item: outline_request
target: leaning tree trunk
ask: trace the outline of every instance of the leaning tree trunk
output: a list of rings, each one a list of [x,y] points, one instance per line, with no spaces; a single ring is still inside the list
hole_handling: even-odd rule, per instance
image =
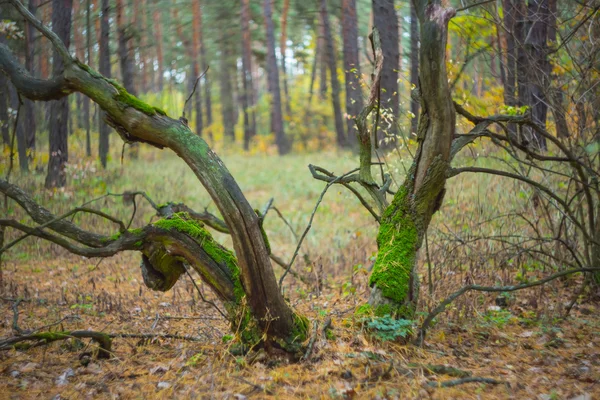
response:
[[[181,260],[196,269],[204,280],[226,304],[228,317],[235,330],[242,328],[252,343],[266,338],[268,344],[277,345],[289,350],[307,337],[308,321],[291,309],[280,292],[269,258],[270,252],[261,219],[247,201],[236,182],[220,159],[199,136],[192,132],[183,121],[170,118],[161,110],[145,103],[129,93],[119,84],[102,76],[71,56],[59,38],[27,12],[18,0],[9,0],[26,19],[35,22],[36,28],[51,40],[64,64],[64,71],[50,80],[42,80],[30,77],[6,45],[0,44],[0,71],[7,75],[23,96],[42,101],[62,98],[76,91],[88,96],[102,108],[108,121],[125,141],[147,143],[159,148],[168,147],[187,163],[209,194],[222,215],[232,237],[235,255],[215,243],[202,225],[190,219],[189,214],[164,213],[168,216],[142,229],[127,230],[122,223],[119,235],[108,238],[82,231],[65,219],[57,220],[46,210],[41,208],[19,189],[0,179],[0,191],[17,201],[27,211],[34,221],[76,242],[71,242],[41,229],[32,229],[12,220],[0,220],[0,225],[4,224],[54,242],[77,254],[92,256],[107,256],[123,250],[139,250],[142,255],[145,282],[156,289],[167,290],[185,271]]]
[[[433,214],[437,211],[443,198],[446,175],[451,157],[450,150],[455,128],[455,112],[447,79],[445,60],[448,21],[456,14],[454,8],[444,8],[439,0],[414,0],[420,27],[420,71],[421,113],[417,134],[418,147],[413,164],[408,173],[404,182],[395,195],[393,201],[383,214],[377,239],[378,247],[378,255],[369,281],[372,288],[369,304],[377,314],[391,314],[401,317],[411,317],[414,311],[418,295],[418,279],[415,271],[417,256]]]

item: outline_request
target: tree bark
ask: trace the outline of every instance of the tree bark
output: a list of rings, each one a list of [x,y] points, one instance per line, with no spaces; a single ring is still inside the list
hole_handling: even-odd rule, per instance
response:
[[[221,97],[221,112],[224,131],[224,138],[226,142],[233,143],[235,140],[235,127],[234,104],[233,89],[231,79],[236,76],[236,72],[232,71],[231,62],[231,54],[229,41],[224,30],[222,32],[221,38],[220,61],[220,75]]]
[[[154,0],[154,4],[153,19],[154,25],[153,29],[155,34],[154,37],[156,48],[158,66],[156,87],[159,93],[162,93],[163,89],[164,81],[164,60],[162,43],[163,39],[161,18],[160,17],[159,5],[158,0]]]
[[[264,13],[266,34],[267,54],[267,74],[268,86],[271,97],[271,131],[275,136],[275,141],[280,155],[284,155],[290,152],[290,144],[289,139],[285,136],[282,112],[280,87],[279,80],[279,72],[277,66],[275,47],[275,42],[274,29],[272,15],[272,0],[264,0]]]
[[[345,78],[346,98],[346,105],[347,137],[350,147],[356,148],[358,143],[357,138],[358,132],[355,125],[354,120],[361,112],[363,105],[363,100],[360,82],[361,76],[358,47],[358,27],[356,11],[356,0],[342,0],[342,26],[343,48]]]
[[[395,147],[396,136],[398,132],[396,126],[399,110],[399,99],[398,95],[399,89],[398,80],[399,58],[398,20],[394,4],[394,0],[373,0],[373,4],[374,26],[380,30],[381,34],[381,39],[384,61],[381,80],[380,108],[388,111],[389,118],[387,120],[389,128],[385,127],[386,124],[380,123],[377,135],[378,144],[376,143],[376,147],[379,145],[385,149],[389,149]]]
[[[193,85],[200,74],[199,68],[200,62],[199,58],[200,52],[200,39],[201,35],[200,24],[200,0],[193,0],[192,4],[193,10],[193,30],[192,49],[191,54],[193,62],[192,63],[192,69],[193,73],[189,82]],[[201,93],[202,89],[199,82],[194,95],[195,125],[196,132],[201,135],[204,128],[203,123],[202,98]]]
[[[11,107],[19,116],[18,121],[11,121],[10,126],[12,130],[16,125],[16,133],[15,131],[18,157],[19,161],[19,168],[21,172],[25,173],[29,172],[27,152],[26,141],[26,136],[24,128],[25,124],[23,119],[24,115],[23,110],[23,106],[20,101],[17,91],[11,83],[9,90],[11,102]],[[12,147],[12,138],[10,144]],[[14,149],[10,150],[14,152]],[[21,109],[19,113],[19,108]]]
[[[49,155],[48,170],[45,182],[45,188],[51,188],[62,187],[66,185],[65,166],[68,160],[68,131],[69,109],[68,99],[65,97],[51,103],[50,112],[51,117],[49,129]],[[68,48],[70,43],[71,27],[72,19],[71,15],[72,9],[72,0],[52,0],[52,22],[53,30]],[[55,49],[53,57],[53,75],[61,75],[65,67],[63,60],[58,52]]]
[[[84,122],[86,133],[86,153],[87,157],[92,157],[91,144],[91,134],[90,111],[90,101],[88,97],[84,96],[83,102],[84,118]],[[90,67],[93,65],[92,60],[91,23],[91,4],[90,0],[86,0],[86,46],[87,62]]]
[[[205,93],[204,95],[206,110],[206,123],[209,128],[213,121],[212,112],[212,106],[211,91],[210,80],[207,73],[203,78],[204,82],[204,89]],[[203,18],[202,9],[198,8],[200,13],[198,19],[200,36],[199,39],[200,52],[200,56],[202,60],[202,70],[205,71],[208,69],[208,61],[205,48],[204,41],[203,28],[202,26],[203,22]],[[209,129],[209,139],[212,140],[212,134]]]
[[[291,106],[289,93],[288,86],[287,75],[286,60],[287,38],[287,23],[289,10],[289,6],[290,0],[284,0],[280,23],[281,35],[280,45],[281,59],[282,78],[283,84],[283,89],[285,101],[285,107],[287,115],[291,115]]]
[[[140,57],[143,62],[143,67],[141,73],[141,91],[146,94],[149,90],[153,90],[152,86],[154,81],[154,67],[152,58],[149,51],[148,37],[150,30],[148,20],[148,13],[147,0],[141,0],[141,10],[143,10],[141,17]]]
[[[383,214],[377,239],[378,255],[369,281],[372,288],[369,303],[376,315],[390,314],[409,318],[413,316],[418,296],[418,278],[415,271],[417,256],[433,214],[437,211],[443,199],[446,176],[451,160],[450,149],[455,130],[455,113],[448,82],[445,59],[448,29],[448,22],[455,14],[455,9],[442,7],[440,0],[414,0],[420,27],[421,46],[420,51],[421,115],[419,121],[417,140],[418,146],[414,161],[402,185]]]
[[[24,130],[26,137],[27,160],[32,160],[35,152],[36,142],[36,116],[34,103],[28,99],[23,99],[24,107]],[[26,56],[25,65],[30,74],[35,75],[35,28],[26,22],[26,29],[25,29],[27,37],[26,44]],[[29,11],[32,15],[36,15],[38,0],[30,0],[28,6]]]
[[[327,54],[327,61],[330,74],[331,90],[332,104],[334,115],[337,145],[342,148],[348,146],[341,110],[340,99],[340,86],[337,74],[337,59],[334,47],[332,34],[330,26],[326,0],[320,0],[320,13],[323,26],[324,40],[326,45],[325,49]]]
[[[99,47],[99,73],[110,79],[111,75],[110,55],[109,42],[110,29],[109,22],[109,0],[101,0],[101,9],[102,13],[100,27],[101,33]],[[108,160],[110,128],[105,121],[106,114],[101,111],[99,118],[99,145],[98,152],[102,167],[106,169]]]
[[[412,0],[410,2],[410,44],[411,48],[410,65],[410,76],[411,90],[416,90],[419,86],[419,29],[418,20],[414,3]],[[419,105],[419,101],[411,95],[411,104],[410,108],[413,115],[411,122],[411,134],[416,134],[418,127]]]
[[[2,140],[4,146],[10,146],[9,120],[8,111],[8,81],[4,75],[0,75],[0,129]]]
[[[248,151],[251,138],[256,135],[256,126],[254,106],[254,90],[252,72],[251,33],[249,24],[250,18],[249,0],[241,0],[241,18],[242,40],[242,77],[243,91],[242,98],[244,117],[244,149]]]

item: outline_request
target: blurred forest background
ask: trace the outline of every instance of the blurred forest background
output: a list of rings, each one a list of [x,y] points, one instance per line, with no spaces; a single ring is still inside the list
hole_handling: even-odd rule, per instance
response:
[[[421,145],[417,133],[422,99],[419,58],[422,41],[417,7],[407,0],[21,0],[28,10],[61,38],[73,56],[143,101],[131,107],[151,107],[145,114],[178,118],[218,153],[254,209],[265,211],[264,233],[285,300],[313,322],[302,363],[289,363],[260,353],[236,354],[230,349],[240,336],[219,313],[220,299],[197,271],[188,271],[167,294],[148,290],[140,275],[139,254],[130,250],[107,258],[77,257],[60,244],[23,236],[14,223],[41,225],[10,192],[15,184],[58,217],[81,205],[111,216],[76,214],[68,218],[82,228],[118,242],[115,221],[125,221],[130,232],[150,226],[165,205],[180,202],[211,217],[226,219],[191,171],[176,154],[140,143],[124,143],[97,104],[79,92],[54,101],[32,101],[19,94],[8,74],[0,74],[0,193],[0,335],[0,397],[77,396],[116,398],[244,398],[248,396],[290,398],[586,398],[600,392],[600,307],[600,242],[600,2],[596,0],[446,0],[438,2],[457,11],[449,21],[445,61],[448,85],[457,115],[452,154],[444,192],[413,263],[421,287],[414,301],[417,311],[408,320],[382,315],[368,321],[354,312],[368,300],[372,285],[369,278],[377,258],[381,216],[365,185],[335,185],[331,182],[359,165],[360,142],[355,120],[367,105],[377,63],[368,34],[379,29],[383,62],[376,111],[369,116],[374,177],[389,202],[409,178],[414,156]],[[19,13],[10,0],[0,0],[0,41],[32,77],[49,80],[63,71],[62,58],[46,37]],[[90,362],[89,345],[74,339],[67,345],[18,351],[9,343],[12,336],[57,330],[111,332],[114,359]],[[408,338],[430,330],[426,347],[405,346]],[[211,231],[217,242],[231,249],[233,241],[226,229]],[[329,185],[318,181],[308,164],[319,164],[329,175]],[[447,379],[459,379],[445,389],[436,387]],[[547,285],[536,284],[551,275]]]

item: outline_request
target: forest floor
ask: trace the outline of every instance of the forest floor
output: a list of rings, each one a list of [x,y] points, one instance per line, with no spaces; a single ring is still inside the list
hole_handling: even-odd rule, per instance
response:
[[[92,398],[230,398],[375,398],[494,399],[517,398],[540,399],[600,399],[600,305],[589,301],[589,293],[581,294],[581,276],[558,280],[548,285],[505,296],[498,307],[496,295],[476,293],[463,296],[438,317],[423,348],[382,340],[384,336],[368,330],[353,317],[354,308],[368,299],[367,275],[375,249],[376,225],[360,205],[339,187],[326,195],[294,270],[315,279],[308,285],[290,278],[283,287],[292,305],[319,326],[331,317],[331,334],[318,336],[309,360],[294,363],[256,351],[246,356],[231,355],[230,328],[211,306],[202,302],[189,279],[182,279],[167,293],[152,292],[144,286],[139,271],[139,255],[127,252],[100,262],[67,254],[63,249],[34,240],[27,240],[5,255],[0,293],[0,338],[15,336],[15,329],[53,331],[94,330],[108,333],[149,335],[149,339],[114,337],[111,360],[89,360],[80,356],[96,348],[88,339],[61,341],[23,351],[0,351],[0,399],[46,398],[67,399]],[[508,203],[502,196],[523,188],[485,180],[458,179],[449,185],[444,206],[434,220],[429,241],[430,257],[421,257],[421,300],[417,322],[444,297],[468,283],[508,284],[517,279],[536,279],[554,272],[514,264],[499,270],[472,248],[466,254],[470,261],[449,253],[444,233],[475,234],[473,226]],[[41,176],[18,178],[21,185],[57,214],[109,191],[144,190],[157,202],[182,201],[199,210],[211,202],[182,162],[172,156],[152,151],[142,155],[144,163],[119,166],[99,174],[86,162],[71,169],[71,186],[64,191],[39,193]],[[275,204],[298,234],[304,229],[324,184],[312,181],[306,165],[312,161],[341,174],[356,164],[350,154],[310,154],[288,158],[230,155],[223,158],[253,205],[260,209],[273,195]],[[294,235],[274,213],[265,221],[273,252],[288,260],[295,247]],[[96,206],[127,221],[132,207],[110,198],[97,201]],[[447,387],[435,386],[466,377],[493,378],[498,384],[476,382]],[[109,233],[112,228],[86,216],[74,220],[84,227]],[[141,205],[132,225],[139,226],[151,219],[151,208]],[[187,339],[168,338],[163,335],[186,335]],[[576,299],[568,315],[565,306]],[[229,238],[218,236],[227,246]]]

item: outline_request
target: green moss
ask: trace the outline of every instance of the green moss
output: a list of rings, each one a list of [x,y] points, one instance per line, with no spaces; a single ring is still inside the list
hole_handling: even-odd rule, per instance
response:
[[[116,80],[107,78],[97,72],[84,63],[77,61],[77,65],[95,78],[102,79],[111,84],[119,92],[113,97],[118,101],[138,110],[150,116],[158,114],[167,116],[165,111],[159,108],[149,105],[130,93]]]
[[[101,240],[104,242],[112,242],[118,240],[123,234],[127,233],[131,235],[138,235],[144,232],[142,228],[134,228],[136,229],[131,229],[124,232],[120,232],[116,233],[109,237]],[[140,243],[141,246],[141,242],[136,242],[136,246]]]
[[[158,114],[166,116],[166,112],[160,108],[154,107],[142,101],[138,98],[125,90],[125,88],[115,81],[111,81],[112,85],[117,89],[118,93],[114,98],[118,101],[123,103],[140,111],[147,115],[152,116]]]
[[[382,317],[386,315],[393,315],[395,311],[391,305],[389,304],[381,304],[376,307],[374,313],[376,317]]]
[[[393,203],[386,209],[383,215],[377,241],[379,249],[377,258],[369,282],[371,286],[376,285],[381,291],[383,296],[401,304],[406,301],[409,292],[410,278],[413,269],[418,243],[418,232],[414,221],[411,215],[407,188],[405,184],[394,197]]]
[[[153,224],[156,227],[167,230],[174,230],[185,234],[191,237],[197,241],[203,249],[215,262],[226,266],[230,272],[234,287],[234,293],[236,300],[236,304],[240,304],[245,295],[245,291],[241,283],[240,274],[237,259],[231,251],[225,248],[215,241],[209,231],[204,228],[204,224],[191,218],[184,212],[174,214],[169,218],[159,220]]]
[[[294,313],[293,318],[294,328],[292,332],[292,342],[303,342],[307,339],[310,322],[306,317],[298,313]]]
[[[373,310],[371,305],[367,303],[368,304],[363,304],[358,307],[355,311],[354,316],[359,319],[372,316],[373,314]]]

